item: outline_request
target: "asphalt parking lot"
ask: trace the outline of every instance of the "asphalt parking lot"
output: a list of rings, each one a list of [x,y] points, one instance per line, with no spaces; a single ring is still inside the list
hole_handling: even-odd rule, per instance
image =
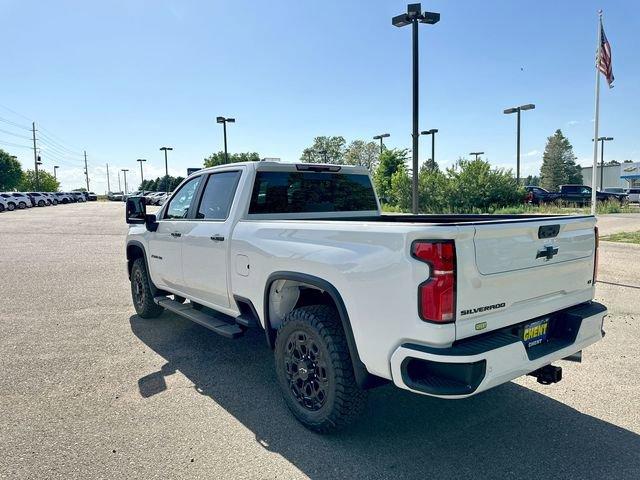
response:
[[[273,369],[273,360],[261,334],[255,331],[233,342],[167,312],[154,321],[137,318],[131,303],[124,256],[125,226],[122,203],[95,202],[21,211],[0,215],[0,267],[3,298],[0,302],[0,478],[365,478],[452,478],[640,478],[640,246],[602,242],[597,299],[609,306],[605,340],[585,351],[582,365],[562,361],[564,380],[555,386],[542,386],[529,376],[466,400],[447,401],[418,396],[387,386],[372,391],[366,417],[356,427],[332,437],[309,433],[292,418],[280,397]],[[640,215],[608,217],[602,222],[601,235],[616,228],[640,229]]]

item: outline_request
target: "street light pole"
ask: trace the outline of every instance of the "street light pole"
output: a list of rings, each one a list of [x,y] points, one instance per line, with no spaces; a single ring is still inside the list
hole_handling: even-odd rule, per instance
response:
[[[144,159],[139,159],[141,158],[137,159],[137,163],[138,161],[140,163],[141,181],[141,185],[144,181],[143,172],[143,162],[145,162],[148,160]],[[144,188],[143,189],[144,191]]]
[[[166,193],[170,192],[169,191],[168,186],[168,164],[167,153],[168,151],[172,151],[173,149],[172,147],[168,147],[164,146],[160,148],[160,151],[164,151],[165,163],[165,181]]]
[[[601,143],[601,152],[600,173],[600,189],[603,190],[604,188],[603,180],[604,164],[604,142],[607,141],[611,141],[615,139],[612,137],[598,137],[598,141],[602,142]]]
[[[60,166],[54,165],[54,179],[57,180],[57,170],[59,167]]]
[[[219,117],[216,117],[216,122],[223,125],[224,146],[225,158],[225,163],[229,163],[229,160],[227,146],[227,133],[226,124],[229,123],[235,123],[235,118],[230,118],[221,116],[217,116]]]
[[[393,17],[392,24],[398,28],[412,24],[412,82],[413,98],[412,105],[413,113],[412,136],[412,164],[413,169],[412,188],[412,213],[418,214],[418,167],[419,145],[419,132],[418,128],[419,118],[419,50],[418,23],[436,24],[440,19],[440,14],[431,12],[421,12],[421,3],[416,3],[407,5],[407,13]]]
[[[438,129],[431,129],[429,130],[420,132],[422,136],[423,135],[431,135],[432,143],[431,153],[432,153],[431,157],[432,163],[435,167],[435,135],[438,131]]]
[[[390,135],[389,133],[385,133],[383,134],[377,135],[372,138],[375,140],[379,140],[380,142],[380,154],[382,154],[384,148],[383,139],[386,138],[390,137]]]
[[[475,160],[478,160],[479,156],[484,154],[486,152],[470,152],[469,155],[473,155],[475,156]]]
[[[121,170],[123,173],[124,177],[124,181],[125,195],[127,195],[128,194],[127,181],[126,173],[130,170],[126,169],[123,169]]]
[[[517,183],[520,184],[520,166],[521,162],[520,158],[521,154],[521,111],[536,109],[534,104],[527,104],[516,107],[510,108],[504,110],[504,114],[508,114],[517,113],[517,146],[516,171]]]

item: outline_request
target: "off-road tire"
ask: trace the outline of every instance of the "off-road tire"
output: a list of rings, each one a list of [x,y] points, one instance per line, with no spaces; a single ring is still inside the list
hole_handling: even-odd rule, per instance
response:
[[[133,304],[137,314],[143,318],[155,318],[162,314],[163,308],[155,303],[153,297],[149,279],[146,268],[144,258],[137,258],[132,265],[131,274],[131,289]]]
[[[325,305],[312,305],[295,309],[286,316],[278,332],[275,347],[275,362],[277,377],[285,402],[292,413],[306,428],[319,433],[331,433],[354,423],[362,414],[366,406],[367,392],[359,387],[356,383],[346,339],[338,314],[332,307]],[[311,350],[316,349],[315,357],[318,361],[314,363],[313,358],[305,360],[304,375],[313,376],[310,387],[307,376],[303,382],[300,377],[300,370],[292,353],[301,347],[302,343],[295,344],[303,337],[312,344],[307,353],[313,357]],[[318,401],[320,388],[314,389],[313,382],[318,386],[322,385],[323,400],[320,405],[304,405]],[[299,388],[301,384],[312,392],[313,397],[301,397]]]

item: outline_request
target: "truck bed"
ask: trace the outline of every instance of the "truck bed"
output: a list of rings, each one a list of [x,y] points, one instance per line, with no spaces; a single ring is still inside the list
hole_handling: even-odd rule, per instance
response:
[[[405,223],[437,225],[478,224],[480,223],[485,224],[492,223],[538,221],[566,218],[576,219],[583,218],[588,218],[592,215],[537,214],[423,214],[419,215],[405,214],[380,214],[380,215],[346,217],[336,217],[314,218],[313,221],[355,221],[374,222]]]

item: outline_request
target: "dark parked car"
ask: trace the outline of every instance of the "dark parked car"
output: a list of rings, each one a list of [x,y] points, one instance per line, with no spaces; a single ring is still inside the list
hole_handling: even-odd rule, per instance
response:
[[[591,201],[592,190],[591,187],[583,185],[561,185],[558,199],[570,203],[574,203],[581,206],[590,205]],[[601,191],[596,191],[596,201],[616,201],[622,204],[628,202],[628,196],[625,194],[613,193]]]
[[[545,203],[549,203],[555,201],[558,197],[559,194],[554,192],[550,192],[543,188],[538,186],[525,186],[526,192],[527,190],[526,202],[535,205],[539,205]]]

